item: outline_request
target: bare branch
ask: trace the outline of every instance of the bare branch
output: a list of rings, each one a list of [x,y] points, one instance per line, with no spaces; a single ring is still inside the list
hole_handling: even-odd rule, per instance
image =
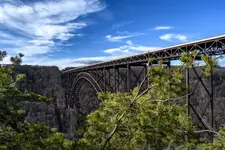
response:
[[[217,132],[209,130],[201,130],[197,131],[194,131],[194,133],[202,133],[206,132],[211,133],[218,135],[219,135]]]

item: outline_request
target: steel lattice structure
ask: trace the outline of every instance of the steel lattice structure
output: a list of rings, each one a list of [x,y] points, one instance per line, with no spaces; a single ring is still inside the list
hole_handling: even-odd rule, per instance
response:
[[[217,55],[222,53],[223,54],[224,53],[225,43],[225,34],[221,36],[215,37],[201,40],[184,44],[174,46],[157,50],[153,51],[149,51],[149,52],[137,55],[122,58],[114,60],[101,63],[99,63],[87,66],[65,71],[64,74],[74,72],[81,72],[96,69],[100,69],[117,66],[129,64],[133,64],[138,63],[138,64],[147,62],[148,58],[152,58],[155,60],[173,60],[178,59],[183,52],[191,52],[195,50],[196,50],[201,54],[206,53],[210,55]]]
[[[62,76],[64,85],[67,90],[67,104],[73,107],[75,101],[80,89],[83,80],[87,81],[92,85],[96,92],[111,91],[115,92],[120,91],[129,91],[140,83],[143,79],[147,72],[148,67],[152,67],[148,65],[148,59],[152,58],[156,64],[159,60],[163,60],[166,65],[170,68],[170,62],[174,60],[178,60],[183,52],[190,52],[197,51],[199,56],[205,54],[212,56],[217,55],[221,55],[225,53],[225,35],[219,36],[183,44],[165,48],[137,55],[122,58],[105,62],[77,68],[65,71],[64,71]],[[210,86],[203,82],[205,79],[203,74],[198,72],[197,68],[193,68],[192,70],[188,69],[186,71],[186,85],[187,89],[186,104],[188,105],[188,109],[187,113],[192,116],[195,115],[198,120],[201,124],[200,126],[203,128],[208,128],[204,122],[203,115],[207,116],[207,121],[210,122],[212,129],[214,126],[214,97],[213,70],[212,70],[210,79],[211,83]],[[198,112],[193,103],[194,101],[192,96],[198,87],[202,86],[208,96],[205,107],[201,112]],[[191,85],[190,80],[190,71],[194,74],[198,81],[195,84]],[[149,85],[146,83],[146,87]],[[191,95],[188,93],[192,93]]]

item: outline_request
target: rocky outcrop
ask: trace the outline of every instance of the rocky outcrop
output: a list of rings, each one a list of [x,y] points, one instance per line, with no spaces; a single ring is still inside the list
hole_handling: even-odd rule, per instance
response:
[[[22,73],[26,75],[26,79],[19,83],[20,89],[24,89],[40,94],[49,98],[52,98],[52,102],[49,104],[38,102],[26,102],[26,119],[28,122],[32,122],[36,123],[41,122],[45,123],[48,126],[56,128],[61,132],[65,133],[66,137],[72,138],[74,137],[75,127],[77,120],[77,113],[76,108],[70,108],[66,107],[65,102],[65,97],[64,90],[62,86],[61,73],[57,67],[32,66],[24,65],[26,66],[16,66],[14,70],[18,73]]]

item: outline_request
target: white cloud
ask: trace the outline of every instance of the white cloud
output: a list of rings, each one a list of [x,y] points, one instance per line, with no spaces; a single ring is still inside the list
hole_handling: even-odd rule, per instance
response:
[[[153,29],[155,30],[168,30],[174,28],[171,26],[158,26]]]
[[[30,43],[36,46],[46,45],[50,46],[54,46],[55,42],[51,40],[35,39],[37,40],[31,40],[27,42]]]
[[[26,56],[24,57],[30,56],[44,54],[52,52],[54,50],[50,47],[45,45],[36,45],[38,46],[34,45],[26,45],[28,46],[24,46],[20,48],[16,48],[10,49],[8,50],[12,50],[17,53],[21,53],[21,52]]]
[[[104,52],[109,54],[121,51],[120,48],[114,48],[110,49],[104,50]]]
[[[72,33],[72,31],[80,29],[86,26],[86,24],[84,23],[70,23],[66,25],[48,25],[37,27],[36,32],[35,30],[35,34],[37,37],[41,37],[45,39],[58,39],[63,40],[61,41],[67,40],[74,36],[74,34],[70,34],[71,31]]]
[[[0,29],[0,43],[7,44],[11,44],[12,50],[17,49],[22,50],[19,52],[27,53],[29,56],[39,54],[43,54],[48,53],[53,51],[55,45],[54,40],[59,40],[59,43],[65,41],[69,40],[75,36],[81,36],[81,34],[77,33],[78,30],[87,26],[86,22],[75,22],[78,17],[91,13],[99,11],[105,8],[104,4],[101,3],[100,0],[52,0],[44,1],[30,2],[26,4],[19,0],[14,1],[12,0],[3,0],[0,4],[0,27],[6,28],[12,32],[10,33],[16,33],[16,34],[27,38],[27,39],[16,37],[16,44],[13,44],[12,39],[12,35],[3,34]]]
[[[12,57],[9,55],[7,55],[0,63],[1,64],[11,64],[10,58]]]
[[[91,57],[69,58],[50,58],[46,56],[44,57],[43,55],[42,57],[38,56],[29,56],[24,58],[24,60],[23,64],[38,65],[53,66],[57,66],[61,69],[62,69],[66,67],[74,67],[83,66],[87,65],[91,63],[95,63],[100,62],[107,61],[118,58],[136,54],[139,53],[148,51],[152,51],[161,48],[159,47],[153,47],[137,45],[135,44],[131,41],[126,41],[126,44],[121,46],[117,48],[115,48],[104,50],[104,54],[105,53],[110,55],[105,56]],[[44,51],[44,46],[42,50]]]
[[[72,58],[58,58],[38,57],[28,57],[25,59],[24,60],[23,64],[38,65],[53,66],[57,66],[61,69],[68,67],[73,67],[84,66],[90,64],[90,62],[99,62],[106,61],[118,58],[118,56],[102,56],[98,57],[90,57]]]
[[[133,45],[132,41],[128,40],[130,41],[126,41],[126,44],[129,45]]]
[[[144,33],[130,33],[126,31],[122,32],[117,32],[119,35],[118,36],[106,35],[106,39],[109,41],[114,42],[119,42],[123,40],[124,39],[126,39],[142,35],[144,35]]]
[[[19,36],[15,36],[2,31],[0,31],[0,47],[1,49],[5,47],[2,46],[6,45],[4,46],[11,46],[11,45],[15,46],[19,46],[24,45],[24,44],[27,40],[26,38]]]
[[[180,34],[174,34],[168,33],[170,34],[165,34],[159,37],[161,40],[169,41],[173,42],[171,41],[180,41],[184,42],[188,40],[188,37],[184,35]]]
[[[159,49],[161,47],[154,47],[144,46],[133,44],[132,41],[128,41],[127,40],[126,45],[123,45],[117,48],[113,48],[104,50],[105,53],[115,55],[129,55],[136,54],[142,52],[151,51]]]
[[[151,51],[161,48],[159,47],[152,47],[137,45],[135,44],[131,41],[126,41],[126,44],[121,46],[117,48],[108,49],[104,51],[106,53],[111,55],[106,56],[92,57],[69,58],[50,58],[47,56],[35,56],[31,55],[29,49],[33,49],[37,54],[44,53],[49,50],[46,49],[49,47],[42,46],[38,46],[28,47],[25,50],[27,57],[24,57],[23,62],[23,64],[36,65],[54,66],[58,66],[61,70],[62,69],[66,67],[74,67],[83,66],[87,65],[91,63],[95,63],[104,61],[108,61],[114,59],[127,56],[136,54],[142,52]],[[9,64],[10,62],[10,56],[9,56],[4,59],[3,63],[5,64]],[[44,43],[51,43],[51,41],[41,41]],[[36,43],[36,40],[31,42]],[[17,49],[18,53],[21,50]],[[38,48],[41,47],[41,49]]]
[[[122,41],[120,40],[130,38],[136,36],[134,35],[129,35],[121,36],[117,36],[107,35],[106,38],[108,41],[115,42]]]

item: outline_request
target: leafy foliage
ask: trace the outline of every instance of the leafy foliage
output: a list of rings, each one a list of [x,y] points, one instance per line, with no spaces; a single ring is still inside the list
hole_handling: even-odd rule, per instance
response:
[[[19,53],[19,55],[14,57],[11,57],[10,60],[14,65],[18,65],[22,63],[22,57],[25,55],[23,53]]]
[[[0,139],[1,137],[0,147],[1,149],[26,150],[35,150],[44,149],[48,150],[59,149],[63,150],[66,149],[71,149],[71,141],[65,139],[62,133],[58,133],[55,129],[52,129],[48,127],[43,124],[30,124],[26,123],[22,132],[16,132],[11,128],[0,128]]]
[[[218,133],[216,133],[215,141],[211,143],[210,142],[208,143],[202,144],[198,144],[198,147],[196,148],[203,150],[221,150],[225,149],[225,127],[224,127],[220,129]]]
[[[6,51],[0,51],[0,61],[2,61],[4,57],[6,57],[7,54]]]

